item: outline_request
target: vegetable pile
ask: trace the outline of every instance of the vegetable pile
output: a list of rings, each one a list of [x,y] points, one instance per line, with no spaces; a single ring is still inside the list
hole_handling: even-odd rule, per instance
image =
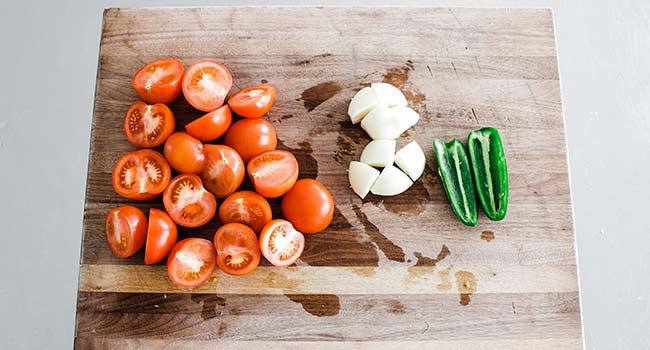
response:
[[[179,59],[165,58],[148,63],[133,76],[132,84],[141,101],[134,102],[127,111],[123,122],[124,132],[128,141],[141,149],[122,155],[115,163],[112,174],[112,185],[117,194],[135,201],[148,201],[162,196],[163,210],[151,208],[148,217],[135,206],[123,206],[110,210],[106,217],[106,239],[111,250],[118,258],[126,258],[145,248],[144,264],[155,264],[167,258],[168,277],[178,286],[190,288],[199,286],[208,280],[218,266],[223,272],[233,275],[246,275],[256,269],[262,256],[275,266],[286,267],[296,262],[304,250],[305,240],[303,235],[322,231],[331,223],[334,210],[334,199],[326,187],[314,179],[298,180],[299,164],[291,152],[276,150],[277,138],[272,124],[262,118],[274,104],[277,89],[270,85],[250,86],[227,98],[233,83],[231,74],[225,66],[213,60],[199,60],[185,69]],[[206,114],[185,125],[184,131],[176,132],[174,113],[168,106],[182,94],[192,106]],[[192,237],[178,241],[178,225],[191,228],[206,225],[217,214],[218,200],[222,202],[218,211],[219,225],[212,242],[202,238]],[[275,219],[267,199],[281,197],[281,209],[284,219]],[[255,191],[239,190],[247,174]],[[150,148],[163,146],[163,155]]]

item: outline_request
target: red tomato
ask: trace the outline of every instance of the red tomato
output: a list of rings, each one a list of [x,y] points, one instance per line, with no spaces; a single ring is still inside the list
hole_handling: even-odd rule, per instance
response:
[[[166,210],[169,214],[174,222],[185,227],[198,227],[208,222],[215,215],[217,203],[214,196],[204,188],[200,178],[196,175],[192,174],[181,174],[172,180],[163,195],[163,203]]]
[[[214,237],[214,244],[217,251],[217,263],[221,270],[228,274],[238,276],[249,274],[256,269],[260,261],[260,253],[258,240],[254,231],[247,226],[237,223],[229,223],[219,228]]]
[[[175,100],[181,94],[181,80],[184,73],[184,69],[181,61],[173,58],[162,58],[149,63],[139,70],[133,77],[132,84],[136,92],[140,98],[150,104],[159,103],[169,104]]]
[[[253,157],[261,153],[275,149],[277,144],[277,139],[275,131],[271,123],[265,120],[257,118],[255,119],[244,119],[233,123],[229,130],[226,132],[223,143],[235,149],[240,155],[245,163]]]
[[[130,107],[126,113],[124,121],[124,131],[127,138],[130,143],[139,147],[148,148],[160,146],[173,133],[175,125],[175,120],[172,112],[166,105],[159,103],[152,105],[147,104],[141,101],[136,101]]]
[[[171,167],[181,173],[200,173],[203,169],[205,160],[205,156],[203,150],[203,144],[195,138],[184,132],[178,132],[173,134],[166,140],[164,148],[164,154]]]
[[[204,147],[204,152],[206,156],[205,166],[200,176],[206,189],[219,198],[223,198],[235,192],[242,183],[245,173],[245,166],[239,154],[233,149],[227,146],[206,144]]]
[[[239,223],[244,224],[252,228],[254,232],[259,233],[264,226],[272,220],[272,210],[267,200],[257,193],[250,191],[241,191],[234,193],[226,198],[219,209],[219,217],[222,224],[233,223]]]
[[[119,258],[126,258],[134,254],[141,249],[145,242],[145,237],[147,230],[147,220],[144,213],[138,208],[131,206],[123,206],[110,210],[106,217],[106,236],[109,247],[115,256]]]
[[[172,282],[180,287],[191,288],[198,287],[207,281],[215,271],[216,265],[217,254],[213,244],[208,240],[200,238],[187,238],[176,243],[169,255],[167,261],[168,275]]]
[[[116,193],[126,198],[140,201],[153,199],[165,190],[171,178],[171,170],[165,158],[159,153],[153,150],[145,149],[125,154],[117,160],[112,172],[112,184]]]
[[[275,219],[265,225],[261,232],[259,240],[260,244],[260,249],[263,256],[276,267],[285,267],[294,263],[301,255],[304,249],[305,241],[303,235],[292,226],[290,222],[280,219]]]
[[[145,264],[154,264],[165,259],[170,251],[177,241],[177,226],[165,211],[151,208],[149,214],[149,222],[147,232],[145,251],[145,256],[144,260]]]
[[[198,118],[185,126],[187,133],[200,140],[205,142],[212,141],[222,136],[229,128],[232,120],[231,111],[228,105],[224,105],[218,109]]]
[[[289,190],[282,199],[281,206],[282,212],[285,218],[292,223],[295,228],[301,232],[306,233],[315,233],[324,230],[332,221],[334,210],[334,200],[331,194],[324,185],[317,181],[312,179],[301,179]]]
[[[287,151],[281,150],[276,150],[263,153],[251,159],[247,166],[247,172],[257,192],[263,196],[269,198],[276,198],[288,192],[296,182],[298,177],[299,169],[297,161],[293,154]]]
[[[220,63],[210,60],[201,60],[194,63],[188,68],[183,77],[182,88],[184,96],[189,103],[196,109],[207,112],[213,111],[222,106],[225,99],[232,85],[232,76],[226,67]]]
[[[260,85],[258,86],[252,86],[238,92],[229,99],[228,103],[233,111],[242,117],[251,118],[258,118],[267,113],[271,108],[275,100],[276,90],[272,85]]]

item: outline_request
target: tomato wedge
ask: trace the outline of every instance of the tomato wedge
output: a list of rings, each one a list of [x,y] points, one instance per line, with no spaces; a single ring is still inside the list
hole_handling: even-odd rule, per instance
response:
[[[184,73],[183,63],[177,59],[171,58],[163,58],[148,63],[133,76],[132,85],[141,99],[150,104],[159,103],[169,104],[175,100],[181,94],[181,80]]]
[[[184,132],[178,132],[173,134],[166,140],[164,148],[164,154],[170,166],[180,173],[199,173],[203,170],[205,159],[205,155],[203,152],[203,144],[197,139]]]
[[[233,111],[239,115],[246,118],[258,118],[269,112],[274,103],[276,94],[276,89],[270,85],[260,85],[246,88],[238,92],[229,99],[228,103]]]
[[[241,191],[234,193],[226,198],[219,209],[219,217],[222,224],[233,223],[239,223],[244,224],[252,228],[255,233],[259,233],[266,224],[272,220],[272,210],[267,200],[257,193],[250,191]]]
[[[222,106],[225,99],[232,85],[232,76],[228,69],[221,63],[211,60],[201,60],[192,64],[186,71],[183,78],[182,87],[184,96],[189,103],[196,109],[207,112],[213,111]]]
[[[277,138],[276,133],[271,123],[263,119],[257,118],[255,119],[245,119],[235,122],[225,134],[223,143],[235,149],[240,155],[244,162],[248,162],[251,158],[261,153],[275,149],[277,144]]]
[[[237,152],[233,149],[227,146],[206,144],[204,148],[206,159],[204,168],[200,175],[206,189],[219,198],[224,198],[235,192],[239,187],[243,181],[245,173],[245,167],[243,161]]]
[[[261,232],[259,240],[260,244],[260,249],[263,256],[276,267],[285,267],[294,263],[301,255],[304,249],[305,242],[303,234],[295,229],[289,221],[279,219],[275,219],[265,225]]]
[[[229,223],[219,228],[214,237],[214,244],[217,251],[217,263],[221,270],[228,274],[238,276],[249,274],[256,269],[260,261],[260,253],[258,240],[254,231],[247,226],[237,223]]]
[[[115,256],[119,258],[126,258],[134,254],[141,249],[145,242],[145,237],[147,230],[147,220],[144,213],[138,208],[131,206],[122,206],[108,211],[106,218],[106,237],[109,247]]]
[[[182,226],[187,227],[198,227],[210,221],[216,212],[217,203],[214,196],[204,188],[201,180],[197,175],[191,174],[182,174],[172,179],[163,195],[163,204],[173,221]]]
[[[228,105],[224,105],[218,109],[198,118],[185,126],[185,130],[192,136],[204,142],[212,141],[222,136],[227,131],[230,126],[232,119],[231,111]]]
[[[112,184],[116,193],[126,198],[141,201],[153,199],[163,192],[169,183],[171,176],[171,170],[165,158],[159,153],[153,150],[148,149],[144,149],[125,154],[117,160],[112,172]]]
[[[263,153],[251,159],[247,166],[248,174],[257,192],[263,196],[269,198],[275,198],[287,193],[295,183],[298,177],[299,167],[296,158],[292,153],[282,150],[275,150]]]
[[[315,233],[324,230],[332,221],[334,210],[334,200],[331,194],[323,184],[313,179],[301,179],[286,193],[281,202],[281,209],[285,218],[292,223],[295,228],[304,233]]]
[[[137,147],[148,148],[160,146],[173,133],[175,125],[175,120],[172,112],[165,104],[159,103],[151,105],[145,103],[141,101],[136,101],[130,107],[126,113],[124,121],[124,131],[128,141]]]
[[[203,284],[211,277],[215,270],[216,266],[217,253],[212,242],[201,238],[187,238],[176,243],[169,255],[167,261],[168,275],[172,282],[180,287],[189,288],[197,287]]]
[[[149,220],[146,239],[145,252],[145,256],[144,260],[145,264],[155,264],[165,259],[172,248],[177,241],[177,227],[167,213],[159,209],[151,208],[149,214]]]

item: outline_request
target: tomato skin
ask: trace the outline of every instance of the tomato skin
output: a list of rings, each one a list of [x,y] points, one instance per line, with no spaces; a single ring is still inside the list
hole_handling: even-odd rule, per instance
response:
[[[149,214],[149,221],[146,238],[144,263],[148,265],[157,263],[165,259],[170,251],[177,241],[177,226],[165,211],[153,208],[151,208]]]
[[[167,260],[168,275],[171,281],[179,287],[190,288],[198,287],[207,281],[212,275],[216,268],[217,253],[212,242],[201,238],[186,238],[175,244],[170,253]],[[193,264],[196,266],[188,266]]]
[[[204,148],[206,159],[204,168],[200,175],[205,188],[218,198],[224,198],[235,192],[239,187],[243,181],[245,173],[245,167],[243,161],[237,152],[233,149],[227,146],[206,144]]]
[[[272,150],[256,156],[250,160],[247,166],[248,175],[258,193],[267,198],[276,198],[285,194],[292,188],[298,178],[299,168],[296,158],[292,153],[282,150]]]
[[[221,270],[226,273],[231,275],[240,276],[248,274],[254,271],[260,263],[260,253],[258,240],[254,231],[247,226],[237,223],[229,223],[220,227],[216,232],[214,238],[214,244],[217,251],[217,263]]]
[[[181,80],[184,74],[184,70],[182,62],[177,59],[171,58],[163,58],[148,63],[135,74],[132,79],[132,86],[141,99],[150,104],[160,103],[169,104],[178,98],[181,92]]]
[[[255,233],[259,233],[266,224],[272,220],[272,211],[271,207],[266,199],[257,193],[250,191],[240,191],[232,194],[226,198],[219,209],[219,217],[222,224],[235,223],[240,223],[249,226]]]
[[[150,200],[160,195],[166,188],[171,178],[171,170],[165,158],[159,153],[153,150],[147,149],[142,149],[137,151],[126,153],[117,160],[112,171],[112,184],[116,193],[123,197],[134,200],[141,201]],[[157,175],[154,180],[147,176],[153,173]]]
[[[290,222],[282,219],[275,219],[265,225],[261,232],[259,240],[261,253],[267,260],[277,267],[286,267],[294,263],[301,255],[304,249],[305,242],[304,237],[301,232],[297,231]]]
[[[166,140],[164,148],[164,154],[170,166],[180,173],[199,173],[203,170],[205,159],[205,155],[203,152],[203,144],[197,139],[184,132],[178,132],[173,134]]]
[[[123,126],[125,135],[128,141],[135,146],[145,148],[150,148],[160,146],[173,133],[175,126],[175,120],[172,112],[165,104],[159,103],[152,105],[147,104],[141,101],[135,101],[129,108],[125,115]],[[144,129],[148,127],[151,123],[155,123],[152,130],[146,134]]]
[[[285,218],[292,223],[295,228],[301,232],[309,234],[319,232],[325,229],[332,221],[334,210],[334,200],[331,194],[326,187],[316,180],[312,179],[301,179],[283,196],[281,203],[281,209]]]
[[[227,131],[230,126],[232,119],[231,111],[228,105],[224,105],[218,109],[196,119],[185,126],[185,129],[187,133],[201,141],[205,142],[212,141],[222,136]]]
[[[257,118],[255,119],[243,119],[233,123],[229,130],[225,134],[223,143],[231,147],[237,151],[245,163],[255,156],[264,152],[274,150],[277,145],[277,138],[275,130],[271,123],[263,119]]]
[[[163,203],[167,212],[174,222],[185,227],[198,227],[203,225],[212,219],[216,212],[217,204],[215,197],[203,187],[201,179],[196,174],[181,174],[172,179],[165,191],[163,195]]]
[[[144,246],[147,229],[147,219],[144,213],[138,208],[131,206],[121,206],[108,211],[106,218],[106,237],[109,247],[114,255],[119,258],[126,258],[138,252]]]
[[[238,92],[229,99],[228,103],[233,111],[239,115],[246,118],[258,118],[269,112],[274,103],[276,94],[275,86],[267,85],[260,85],[248,87]]]
[[[213,111],[222,106],[225,99],[232,85],[232,76],[228,69],[221,63],[208,59],[198,61],[189,66],[183,77],[182,89],[185,99],[195,108],[202,111],[207,112]],[[207,91],[208,87],[213,91]]]

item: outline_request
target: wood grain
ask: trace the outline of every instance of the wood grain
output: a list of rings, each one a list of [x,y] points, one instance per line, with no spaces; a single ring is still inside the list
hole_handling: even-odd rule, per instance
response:
[[[541,9],[353,8],[230,8],[106,9],[100,51],[86,194],[75,349],[245,349],[256,348],[281,349],[581,349],[582,341],[571,200],[552,14]],[[304,254],[296,266],[281,271],[263,261],[257,272],[239,279],[217,272],[207,284],[194,290],[176,288],[167,278],[164,265],[144,266],[142,251],[129,259],[116,259],[105,244],[104,217],[109,209],[128,203],[144,209],[162,207],[160,199],[136,204],[113,193],[110,178],[115,159],[135,148],[126,141],[121,129],[123,114],[137,97],[130,84],[131,77],[145,62],[168,56],[180,58],[186,65],[204,57],[226,63],[238,88],[266,81],[278,87],[277,101],[267,117],[277,130],[279,147],[296,153],[302,177],[317,178],[331,190],[337,205],[333,222],[325,232],[308,236]],[[384,198],[371,196],[361,201],[349,188],[346,170],[350,161],[358,159],[369,138],[362,129],[350,123],[346,113],[350,98],[365,85],[378,81],[391,82],[403,91],[422,119],[398,141],[398,147],[416,139],[428,156],[424,176],[402,196]],[[470,131],[488,125],[500,129],[508,162],[510,189],[509,211],[504,222],[491,222],[480,212],[477,228],[466,228],[454,217],[439,179],[431,140],[465,138]],[[182,97],[170,105],[179,129],[200,115]],[[220,223],[216,218],[200,229],[180,229],[179,236],[212,238]],[[270,202],[278,216],[279,200]]]

